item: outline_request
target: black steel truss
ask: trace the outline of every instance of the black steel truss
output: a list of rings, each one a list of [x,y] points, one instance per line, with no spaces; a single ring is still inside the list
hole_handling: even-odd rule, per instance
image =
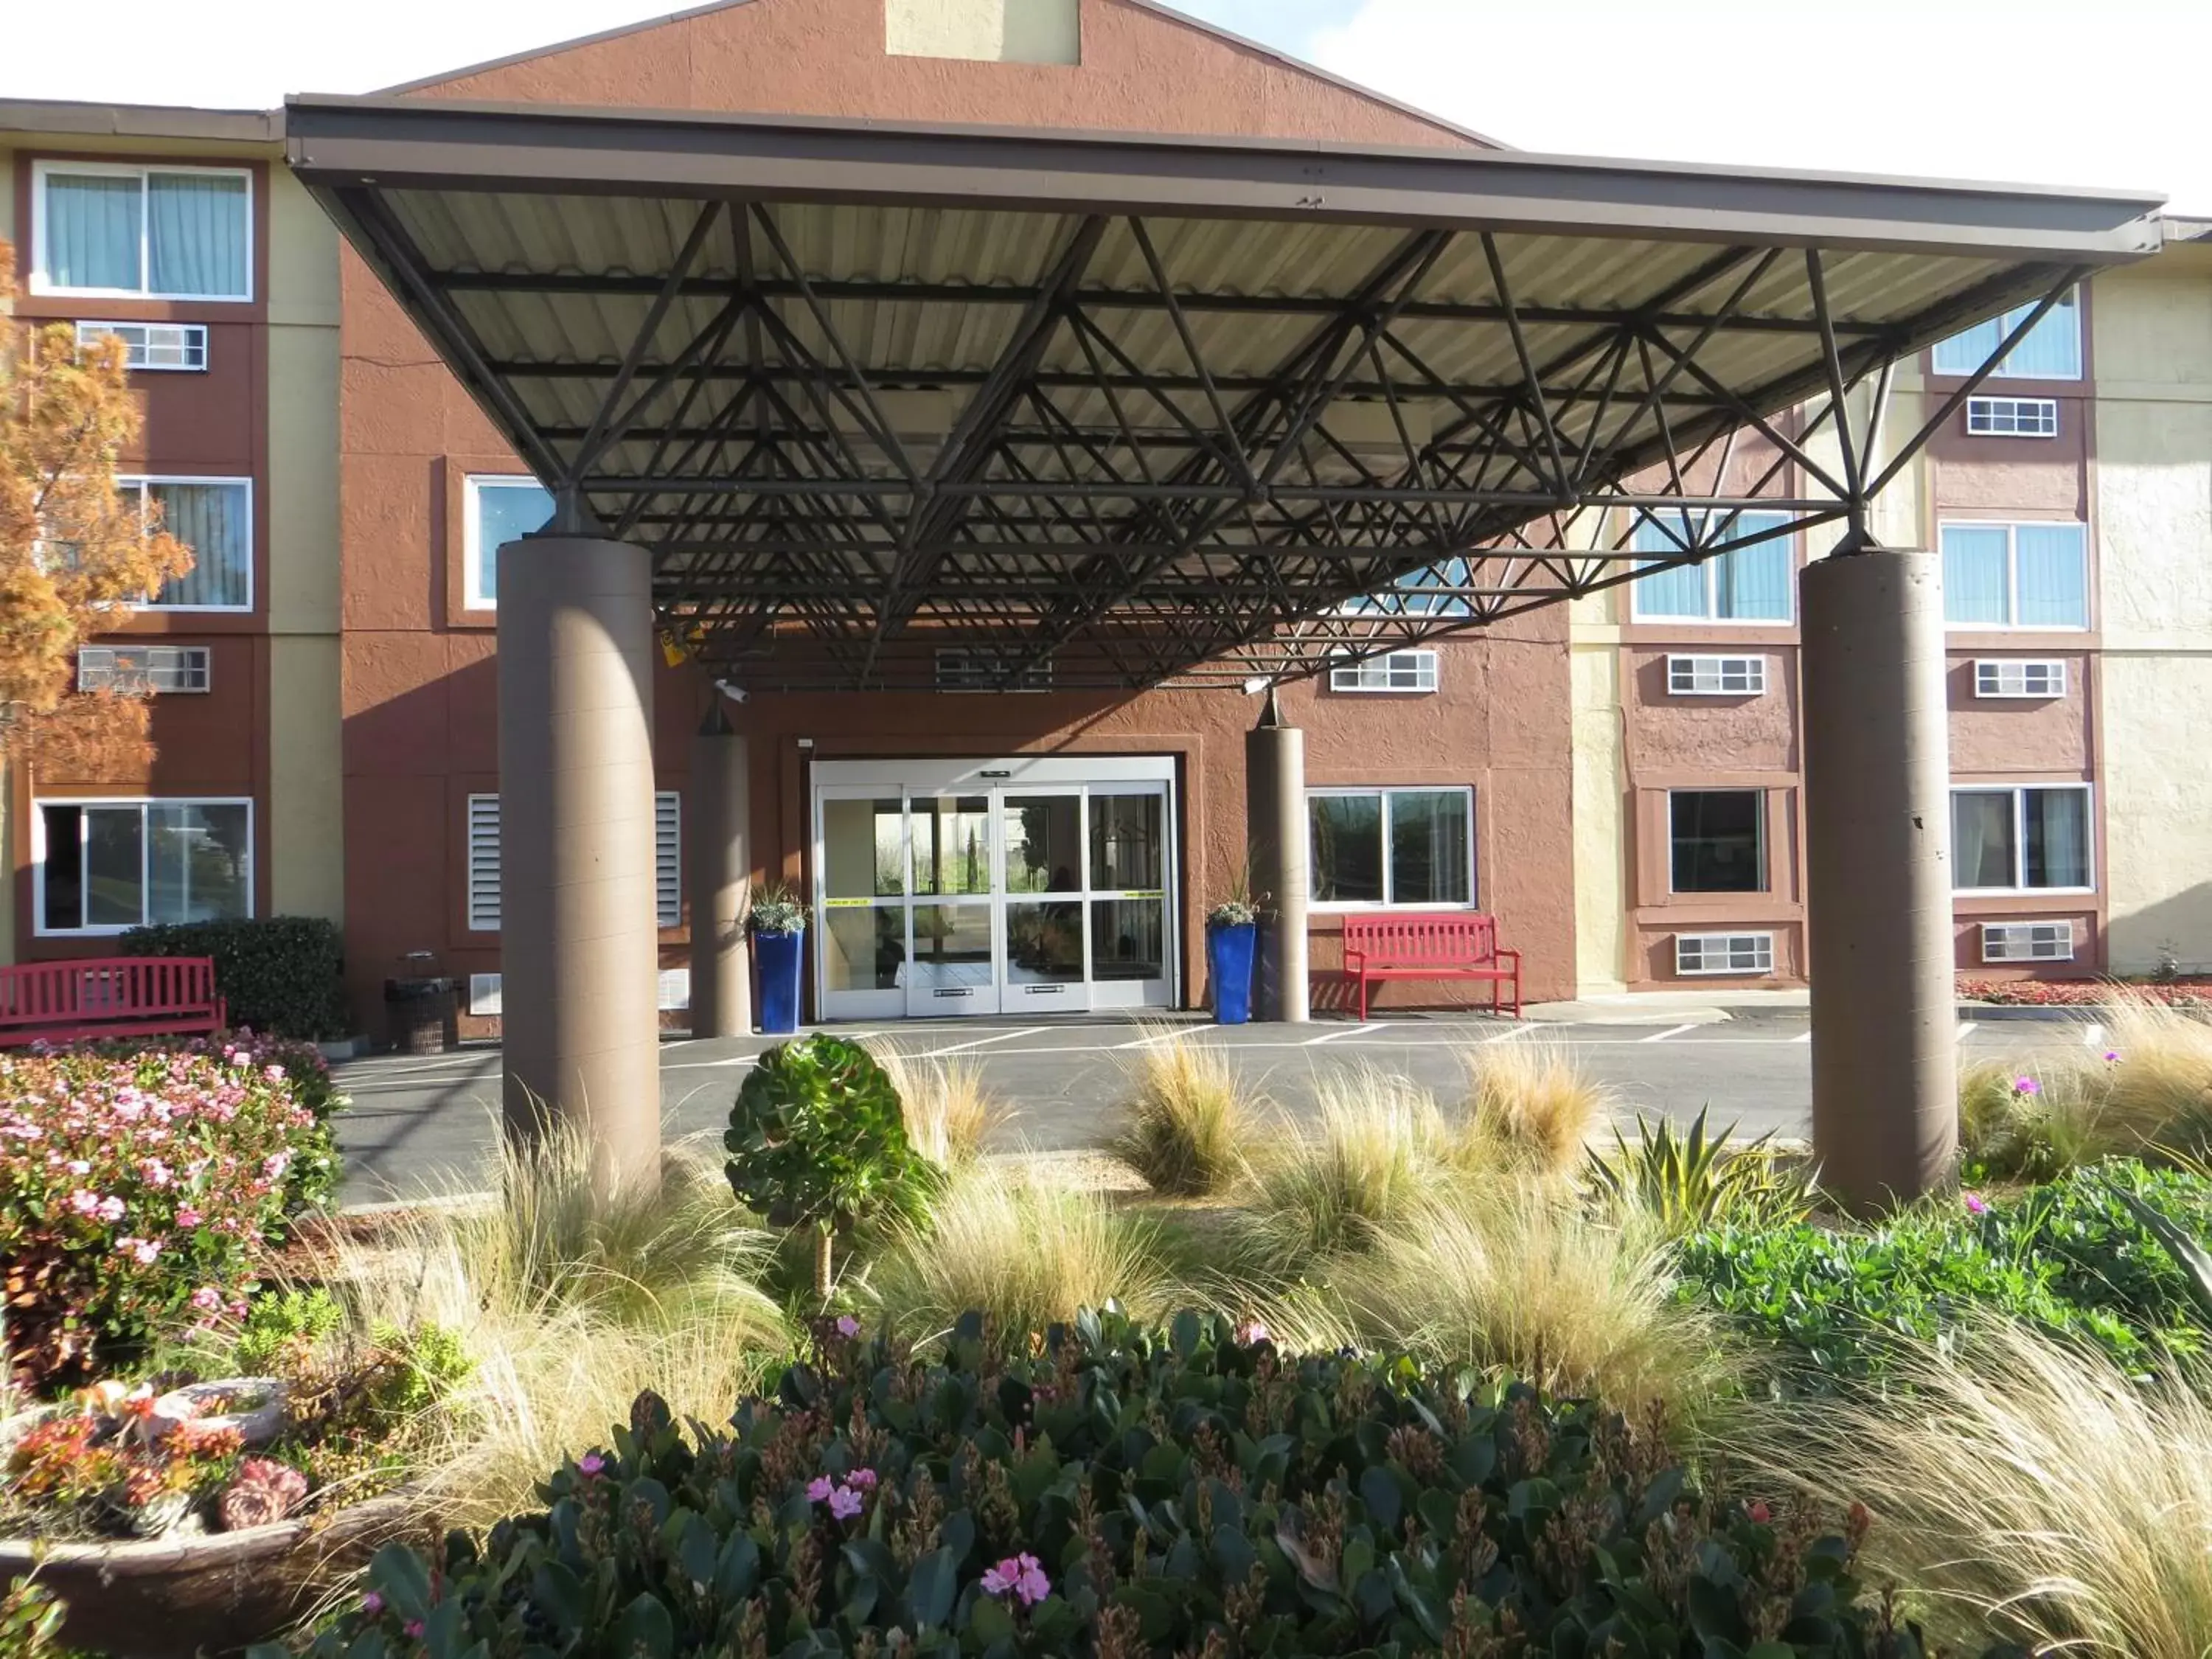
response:
[[[767,689],[929,689],[945,649],[996,665],[1001,684],[1115,688],[1300,678],[1823,525],[1863,534],[1873,501],[2010,349],[2092,267],[2064,262],[2006,265],[1972,288],[1897,321],[1838,316],[1828,250],[1727,244],[1637,306],[1532,303],[1492,231],[1411,228],[1340,299],[1226,291],[1179,276],[1142,216],[1075,215],[1025,283],[830,280],[809,274],[774,208],[737,199],[695,202],[675,256],[658,276],[435,269],[374,190],[336,191],[337,208],[383,251],[387,277],[568,514],[654,550],[656,603],[666,633],[716,670]],[[619,359],[493,355],[471,307],[529,296],[646,307]],[[1886,419],[1893,363],[1963,325],[2032,299],[2031,314],[1924,419],[1901,430]],[[999,345],[988,368],[933,368],[850,335],[842,318],[878,307],[970,308]],[[1478,302],[1427,291],[1440,261],[1478,247],[1492,291]],[[1717,370],[1714,358],[1748,340],[1781,346],[1781,367],[1755,380]],[[1146,280],[1105,286],[1091,270],[1109,234],[1135,246]],[[1795,262],[1812,302],[1802,316],[1751,305]],[[942,431],[902,429],[897,398],[942,399]],[[1452,369],[1457,330],[1492,343],[1485,373]],[[1249,337],[1284,343],[1262,370],[1248,362]],[[588,418],[548,416],[584,395]]]

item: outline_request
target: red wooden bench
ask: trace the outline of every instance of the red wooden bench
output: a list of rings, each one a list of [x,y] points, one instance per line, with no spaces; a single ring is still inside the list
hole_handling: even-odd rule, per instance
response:
[[[228,1018],[225,1000],[216,992],[213,960],[206,957],[118,957],[71,960],[0,968],[0,1048],[155,1034],[214,1033],[225,1028]]]
[[[1496,918],[1472,912],[1389,913],[1346,915],[1343,934],[1344,979],[1357,981],[1359,1019],[1367,1021],[1370,980],[1468,980],[1490,982],[1492,1013],[1500,1012],[1501,992],[1510,985],[1510,1014],[1517,1018],[1521,1012],[1521,959],[1519,951],[1498,948]]]

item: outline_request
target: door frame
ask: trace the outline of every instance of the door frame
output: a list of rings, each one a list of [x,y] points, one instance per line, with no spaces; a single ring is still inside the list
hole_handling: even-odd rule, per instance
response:
[[[1088,917],[1085,925],[1087,1007],[1093,1011],[1180,1006],[1182,971],[1182,866],[1176,757],[1107,755],[889,760],[816,760],[809,781],[809,902],[813,921],[812,974],[816,1010],[824,1022],[907,1018],[907,989],[830,993],[827,988],[826,920],[828,913],[823,803],[832,799],[900,797],[903,806],[910,795],[994,795],[993,853],[995,876],[991,902],[996,968],[1002,983],[1006,976],[1006,947],[1003,829],[995,820],[1003,795],[1085,786],[1158,785],[1163,792],[1164,898],[1163,981],[1122,981],[1122,985],[1160,986],[1157,1002],[1115,988],[1103,988],[1092,978]],[[911,949],[912,834],[909,822],[906,836],[908,933]]]

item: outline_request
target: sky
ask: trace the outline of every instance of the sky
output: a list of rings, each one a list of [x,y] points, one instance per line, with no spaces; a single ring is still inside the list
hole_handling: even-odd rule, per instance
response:
[[[1185,9],[1522,149],[1542,151],[2162,191],[2178,210],[2212,216],[2212,143],[2199,98],[2212,37],[2209,0],[1856,0],[1846,6],[1796,0],[1183,0]],[[358,6],[259,0],[13,0],[0,96],[267,107],[289,91],[358,92],[665,13],[682,0],[393,0]],[[129,42],[126,48],[95,52],[87,41]]]

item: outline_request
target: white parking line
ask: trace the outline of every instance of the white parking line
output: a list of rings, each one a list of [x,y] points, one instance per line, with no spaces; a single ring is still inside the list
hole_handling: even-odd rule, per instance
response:
[[[1962,1021],[1957,1026],[1955,1041],[1962,1044],[1977,1028],[1977,1023],[1971,1021]]]
[[[1347,1037],[1353,1037],[1382,1030],[1381,1024],[1370,1022],[1357,1024],[1332,1030],[1318,1036],[1304,1039],[1301,1046],[1317,1046]]]
[[[1693,1024],[1683,1024],[1636,1040],[1644,1043],[1655,1043],[1663,1042],[1688,1031],[1698,1029]]]
[[[1001,1033],[969,1042],[919,1053],[911,1057],[917,1059],[934,1059],[1019,1038],[1042,1034],[1053,1028],[1042,1027],[1022,1029]]]
[[[1482,1047],[1504,1043],[1531,1033],[1534,1028],[1524,1022],[1510,1026],[1498,1035],[1482,1039]]]
[[[1792,1043],[1800,1044],[1810,1044],[1813,1039],[1813,1032],[1809,1030],[1790,1040]],[[1967,1029],[1972,1029],[1970,1025]]]

